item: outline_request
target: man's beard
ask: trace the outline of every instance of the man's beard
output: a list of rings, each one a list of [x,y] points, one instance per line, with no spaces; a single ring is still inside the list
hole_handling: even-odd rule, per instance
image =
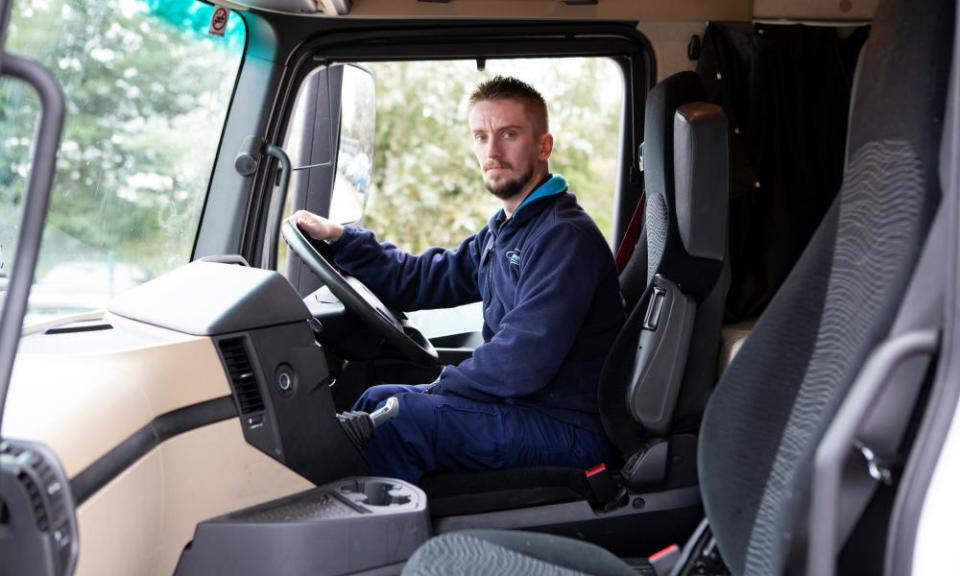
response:
[[[532,168],[527,172],[522,174],[516,178],[502,182],[497,185],[491,184],[490,182],[484,181],[486,187],[488,191],[500,199],[505,200],[517,195],[528,185],[532,177],[533,172]]]

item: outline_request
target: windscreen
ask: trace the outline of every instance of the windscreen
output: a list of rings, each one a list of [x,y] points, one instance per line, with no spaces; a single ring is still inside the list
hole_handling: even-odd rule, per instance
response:
[[[246,43],[244,21],[234,12],[213,26],[214,5],[186,0],[36,0],[15,2],[6,49],[40,62],[54,73],[67,97],[67,117],[27,321],[104,307],[114,295],[189,261],[222,129]],[[0,79],[0,292],[13,265],[39,110],[36,94],[19,83]]]

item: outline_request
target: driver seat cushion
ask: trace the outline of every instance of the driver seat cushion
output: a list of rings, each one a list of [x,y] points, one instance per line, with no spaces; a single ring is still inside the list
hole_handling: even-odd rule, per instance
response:
[[[534,576],[561,576],[583,574],[602,576],[654,576],[655,572],[647,562],[632,567],[603,548],[577,540],[539,533],[484,530],[469,530],[445,534],[432,539],[418,549],[404,567],[403,574],[423,576],[475,573],[478,566],[482,566],[483,574],[522,574]]]
[[[434,474],[424,476],[420,485],[429,496],[431,516],[442,517],[491,512],[548,504],[574,501],[586,499],[590,493],[584,471],[574,468],[552,467],[530,467],[524,468],[475,472]]]

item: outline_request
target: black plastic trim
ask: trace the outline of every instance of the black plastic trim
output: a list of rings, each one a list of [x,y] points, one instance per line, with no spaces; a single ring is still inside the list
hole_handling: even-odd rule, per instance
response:
[[[98,320],[93,322],[75,322],[64,325],[52,327],[44,331],[44,334],[51,335],[97,331],[110,330],[114,328],[110,323],[102,320]]]
[[[211,424],[238,416],[233,396],[228,395],[178,409],[158,416],[141,428],[94,462],[70,480],[70,485],[77,507],[137,461],[165,441],[177,435]]]

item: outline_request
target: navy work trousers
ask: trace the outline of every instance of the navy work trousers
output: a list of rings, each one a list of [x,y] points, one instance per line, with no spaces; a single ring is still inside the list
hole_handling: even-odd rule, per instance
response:
[[[354,410],[373,412],[392,396],[398,397],[400,411],[398,417],[380,426],[365,451],[372,475],[392,477],[418,483],[424,473],[435,471],[468,471],[512,468],[528,466],[561,466],[587,469],[609,459],[612,451],[606,439],[600,435],[545,415],[535,408],[506,404],[485,403],[450,395],[425,393],[429,385],[380,385],[369,388],[356,403]]]

